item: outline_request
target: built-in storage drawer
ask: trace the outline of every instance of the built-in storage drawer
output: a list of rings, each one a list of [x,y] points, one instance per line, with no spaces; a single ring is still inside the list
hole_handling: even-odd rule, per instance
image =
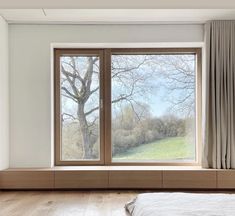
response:
[[[181,189],[187,188],[198,189],[202,188],[203,189],[208,188],[206,189],[216,188],[216,171],[210,171],[206,170],[204,171],[194,170],[174,171],[166,170],[168,171],[163,171],[163,188],[183,188]]]
[[[54,173],[51,171],[2,171],[4,172],[0,172],[0,188],[5,189],[47,189],[54,188]]]
[[[73,188],[82,189],[101,188],[108,188],[108,171],[103,171],[97,170],[99,171],[94,171],[88,170],[90,171],[55,171],[55,188],[60,189]]]
[[[222,189],[235,189],[235,170],[220,170],[222,171],[217,171],[217,188]]]
[[[110,171],[109,176],[109,188],[137,188],[135,189],[142,188],[153,188],[151,189],[157,188],[161,188],[162,186],[162,171],[131,171],[125,170],[127,171]]]

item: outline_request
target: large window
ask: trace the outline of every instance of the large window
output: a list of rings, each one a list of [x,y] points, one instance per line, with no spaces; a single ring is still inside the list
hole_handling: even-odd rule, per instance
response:
[[[199,158],[200,134],[198,127],[200,120],[201,93],[200,72],[200,49],[185,48],[185,49],[64,49],[55,49],[55,137],[56,165],[107,164],[196,164]]]

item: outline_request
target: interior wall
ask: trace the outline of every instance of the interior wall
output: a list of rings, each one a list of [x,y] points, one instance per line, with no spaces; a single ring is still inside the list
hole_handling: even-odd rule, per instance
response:
[[[0,170],[8,168],[9,164],[9,84],[8,59],[8,25],[4,19],[0,16]]]
[[[48,167],[52,166],[53,144],[53,134],[51,129],[53,124],[52,120],[52,104],[51,91],[52,87],[51,72],[51,57],[50,49],[51,43],[152,43],[177,42],[181,43],[186,42],[203,42],[203,25],[18,25],[9,25],[10,75],[10,132],[11,136],[10,145],[10,167]]]

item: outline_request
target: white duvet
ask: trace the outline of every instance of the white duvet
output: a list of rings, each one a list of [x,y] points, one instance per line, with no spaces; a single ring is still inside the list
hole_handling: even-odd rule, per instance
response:
[[[235,216],[235,194],[220,194],[206,193],[208,194],[198,193],[145,193],[137,196],[137,198],[130,202],[126,204],[126,209],[130,214],[132,216]]]

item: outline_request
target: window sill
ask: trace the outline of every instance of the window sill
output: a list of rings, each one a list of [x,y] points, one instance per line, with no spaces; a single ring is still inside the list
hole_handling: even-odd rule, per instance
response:
[[[178,171],[185,170],[197,170],[201,171],[205,170],[216,170],[214,169],[205,169],[200,166],[54,166],[56,167],[46,168],[10,168],[3,171],[87,171],[85,170],[90,171],[159,171],[170,170],[174,171],[174,170]]]

